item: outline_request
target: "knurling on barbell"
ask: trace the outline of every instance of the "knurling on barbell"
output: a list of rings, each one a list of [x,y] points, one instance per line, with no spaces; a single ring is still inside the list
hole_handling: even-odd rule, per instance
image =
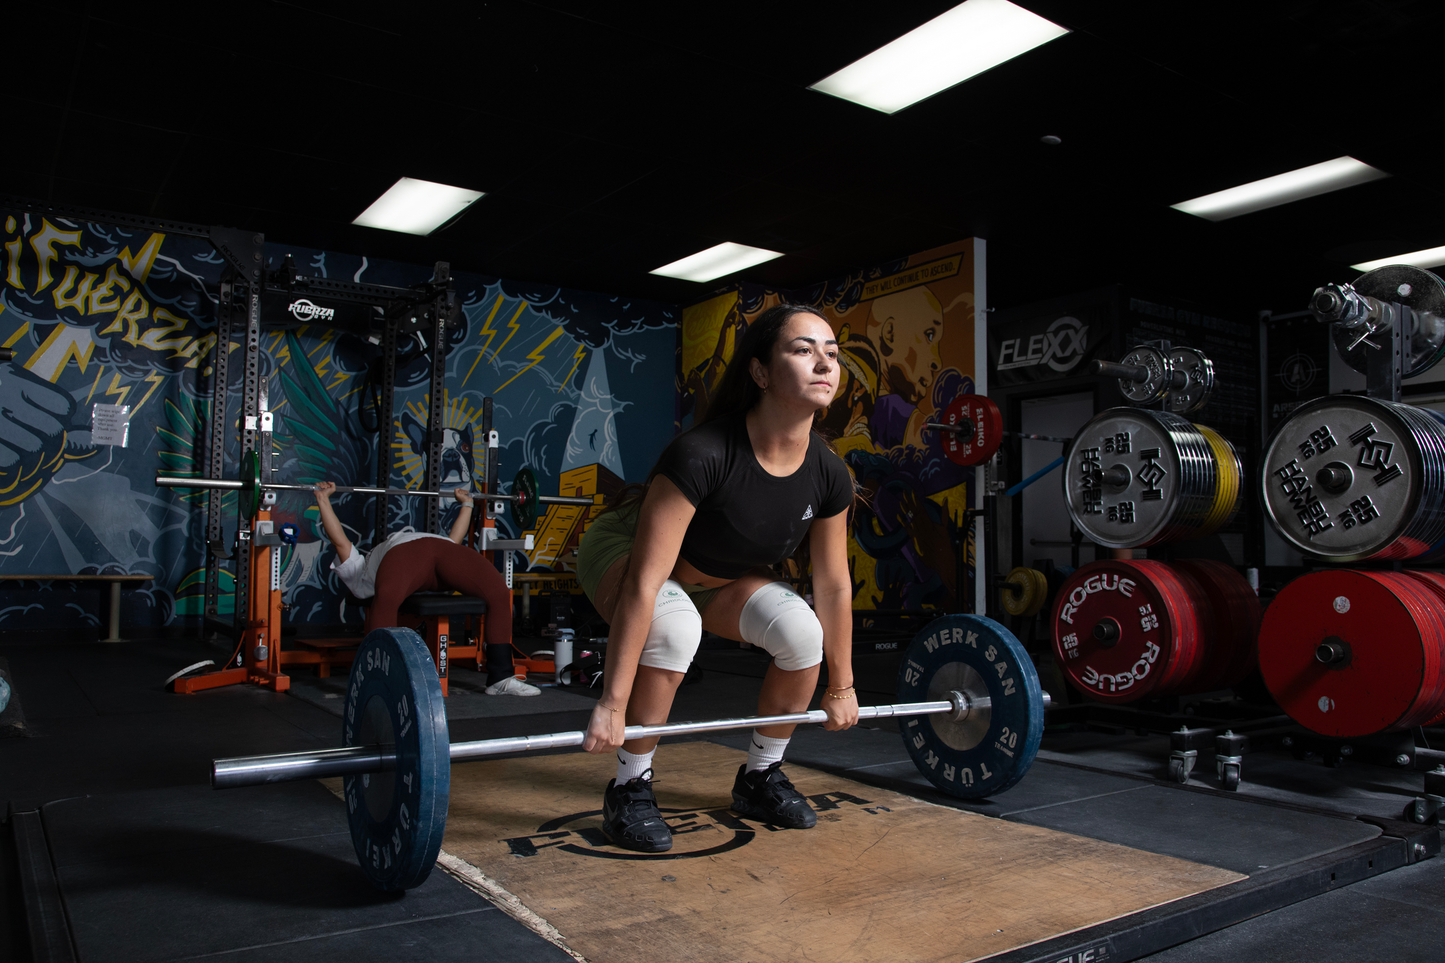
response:
[[[384,628],[366,635],[353,662],[343,713],[342,749],[213,760],[212,786],[226,788],[341,775],[353,843],[364,874],[376,887],[390,891],[413,888],[425,880],[435,862],[445,830],[451,763],[509,753],[580,746],[586,736],[582,730],[450,744],[439,680],[421,638],[409,628]],[[978,799],[1004,791],[1022,779],[1037,754],[1048,698],[1022,645],[999,623],[978,616],[950,615],[932,622],[910,644],[899,670],[898,705],[860,707],[860,719],[901,717],[904,745],[920,771],[934,786],[958,798]],[[826,720],[821,709],[804,713],[625,728],[627,739]]]

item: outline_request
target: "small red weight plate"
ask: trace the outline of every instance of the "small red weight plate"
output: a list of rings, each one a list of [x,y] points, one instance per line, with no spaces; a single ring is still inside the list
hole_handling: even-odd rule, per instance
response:
[[[1204,657],[1205,668],[1190,686],[1190,691],[1200,692],[1237,685],[1247,677],[1257,664],[1257,641],[1262,612],[1258,598],[1248,583],[1233,567],[1217,561],[1201,559],[1186,559],[1173,562],[1176,569],[1193,577],[1208,600],[1208,610],[1214,614],[1215,631],[1206,638]]]
[[[1061,586],[1051,614],[1052,637],[1056,658],[1071,684],[1098,701],[1124,703],[1173,691],[1198,669],[1200,626],[1196,611],[1205,606],[1198,589],[1188,586],[1162,563],[1142,560],[1102,560],[1082,566]]]
[[[1431,571],[1407,571],[1402,574],[1421,584],[1430,594],[1430,609],[1431,621],[1441,634],[1441,647],[1432,661],[1429,657],[1432,653],[1427,651],[1427,670],[1422,680],[1422,688],[1416,707],[1409,715],[1424,721],[1416,721],[1412,725],[1433,725],[1445,719],[1445,575]]]
[[[958,396],[943,410],[940,420],[942,424],[953,425],[966,421],[973,425],[973,433],[944,432],[943,447],[948,458],[958,464],[968,466],[984,464],[992,458],[1000,446],[1002,438],[1002,417],[999,407],[985,395],[963,394]]]
[[[1417,701],[1426,667],[1425,645],[1434,644],[1438,631],[1426,636],[1417,620],[1427,590],[1390,584],[1389,573],[1331,569],[1307,574],[1286,585],[1265,612],[1259,636],[1259,664],[1264,681],[1280,706],[1297,722],[1326,736],[1352,738],[1396,728]],[[1337,639],[1348,646],[1348,658],[1329,666],[1316,660],[1316,650],[1324,641]]]

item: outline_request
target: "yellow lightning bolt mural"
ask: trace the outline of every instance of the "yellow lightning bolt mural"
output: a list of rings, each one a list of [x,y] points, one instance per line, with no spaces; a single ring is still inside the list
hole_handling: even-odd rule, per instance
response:
[[[487,350],[498,331],[492,326],[495,318],[504,300],[504,295],[499,294],[494,305],[478,335],[486,335],[487,337],[476,359],[462,382],[463,387],[469,383],[471,377],[477,366],[485,356]]]
[[[569,383],[572,377],[583,359],[586,355],[586,348],[585,344],[579,343],[574,354],[574,364],[566,376],[562,380],[556,392],[560,393]]]
[[[523,301],[519,305],[516,312],[508,322],[508,326],[510,330],[507,337],[492,355],[492,360],[496,359],[507,344],[519,329],[518,319],[527,306],[527,302]]]
[[[151,396],[154,392],[164,381],[164,377],[160,373],[152,372],[143,379],[144,382],[151,384],[151,388],[146,393],[131,413],[133,417]]]
[[[543,342],[527,354],[526,358],[532,362],[517,372],[514,376],[497,388],[494,393],[499,392],[544,359],[542,352],[563,333],[563,327],[559,325]]]
[[[119,405],[124,405],[127,397],[132,387],[131,385],[121,386],[120,381],[121,375],[117,372],[113,377],[109,386],[104,393],[104,397],[117,397],[118,399],[115,403]]]

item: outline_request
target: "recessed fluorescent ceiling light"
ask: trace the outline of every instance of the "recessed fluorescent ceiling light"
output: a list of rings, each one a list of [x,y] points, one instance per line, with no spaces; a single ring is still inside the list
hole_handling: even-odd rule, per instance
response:
[[[403,176],[351,223],[358,225],[418,235],[428,235],[452,219],[481,197],[484,193]]]
[[[1365,272],[1388,265],[1401,264],[1409,265],[1421,268],[1429,268],[1445,265],[1445,246],[1441,246],[1400,255],[1393,257],[1369,261],[1351,265],[1353,269]]]
[[[1348,156],[1334,159],[1175,204],[1171,208],[1213,221],[1219,221],[1387,177],[1386,173]]]
[[[651,274],[699,282],[709,281],[782,256],[781,253],[731,242],[725,242],[653,270]]]
[[[890,114],[932,96],[1071,31],[1006,0],[968,0],[815,84],[810,88]]]

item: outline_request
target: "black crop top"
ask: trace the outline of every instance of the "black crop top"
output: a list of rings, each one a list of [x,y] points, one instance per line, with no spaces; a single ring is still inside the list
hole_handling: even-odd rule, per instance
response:
[[[694,428],[675,438],[660,457],[656,472],[672,481],[696,509],[681,546],[680,556],[704,575],[736,579],[755,566],[775,564],[793,555],[815,518],[829,518],[847,509],[853,497],[852,479],[844,462],[814,433],[802,465],[791,476],[772,476],[759,465],[749,440],[744,415],[719,419]]]

